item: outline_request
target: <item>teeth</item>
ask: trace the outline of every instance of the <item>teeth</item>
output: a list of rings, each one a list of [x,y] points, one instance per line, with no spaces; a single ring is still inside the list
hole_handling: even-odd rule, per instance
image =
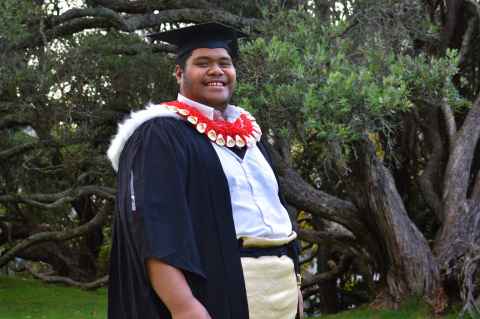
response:
[[[207,125],[204,123],[198,123],[196,126],[197,131],[203,134],[205,132]]]
[[[206,84],[209,86],[223,86],[225,85],[221,82],[210,82]]]

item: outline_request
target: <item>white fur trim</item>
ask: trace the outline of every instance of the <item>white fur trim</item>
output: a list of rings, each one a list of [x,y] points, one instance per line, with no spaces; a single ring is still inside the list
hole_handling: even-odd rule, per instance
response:
[[[110,160],[115,171],[118,171],[118,167],[121,153],[128,140],[137,128],[147,121],[157,117],[173,117],[179,119],[183,119],[178,114],[165,108],[161,107],[157,104],[148,104],[145,109],[131,113],[129,118],[119,124],[117,133],[112,140],[107,152],[107,155]]]

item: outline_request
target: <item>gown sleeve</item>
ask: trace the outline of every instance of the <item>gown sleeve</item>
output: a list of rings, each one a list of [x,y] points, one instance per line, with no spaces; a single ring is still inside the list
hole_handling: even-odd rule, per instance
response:
[[[157,118],[144,123],[135,134],[140,134],[139,139],[140,143],[133,161],[132,168],[133,182],[130,191],[134,198],[130,221],[132,238],[140,258],[143,263],[149,258],[155,258],[181,270],[205,278],[204,272],[196,243],[191,213],[189,207],[186,184],[188,177],[187,152],[179,126],[184,124],[178,120],[171,118]]]

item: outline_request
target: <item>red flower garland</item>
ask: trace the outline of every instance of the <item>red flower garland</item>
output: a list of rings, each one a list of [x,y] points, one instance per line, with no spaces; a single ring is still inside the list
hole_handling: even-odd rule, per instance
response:
[[[234,147],[234,146],[243,147],[246,145],[252,145],[259,141],[261,136],[261,132],[260,128],[253,117],[249,113],[243,112],[241,114],[233,123],[223,120],[211,120],[193,107],[185,103],[177,101],[172,101],[160,104],[175,112],[183,117],[197,129],[201,133],[207,135],[209,139],[221,146]]]

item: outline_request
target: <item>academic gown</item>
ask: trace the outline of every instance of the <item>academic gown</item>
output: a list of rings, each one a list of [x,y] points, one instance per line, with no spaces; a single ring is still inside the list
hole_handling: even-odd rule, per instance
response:
[[[248,319],[248,307],[242,269],[234,225],[228,184],[218,157],[210,141],[191,127],[187,122],[173,118],[162,117],[149,120],[139,126],[127,141],[121,154],[117,179],[118,187],[110,264],[110,280],[108,294],[108,319],[136,319],[171,318],[170,313],[150,285],[145,265],[146,258],[154,257],[182,270],[194,295],[206,308],[213,319]],[[293,257],[298,265],[298,251]],[[265,148],[259,143],[260,148],[265,155]]]

